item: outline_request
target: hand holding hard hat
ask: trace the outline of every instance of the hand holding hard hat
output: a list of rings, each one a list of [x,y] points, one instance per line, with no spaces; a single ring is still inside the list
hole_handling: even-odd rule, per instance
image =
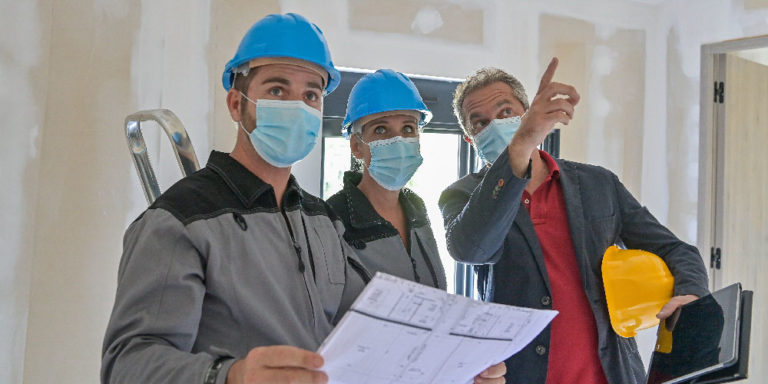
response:
[[[641,250],[626,250],[620,249],[616,246],[611,246],[605,252],[602,263],[602,272],[608,310],[612,327],[616,333],[623,337],[634,337],[637,331],[653,327],[659,324],[660,320],[669,317],[679,306],[698,299],[695,295],[673,296],[674,288],[674,278],[663,260],[655,254]]]

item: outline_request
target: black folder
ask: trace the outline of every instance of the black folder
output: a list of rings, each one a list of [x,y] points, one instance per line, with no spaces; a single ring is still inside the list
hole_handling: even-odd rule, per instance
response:
[[[746,378],[748,367],[753,291],[741,291],[741,286],[737,283],[719,290],[681,307],[659,326],[656,348],[651,358],[647,380],[647,384],[675,383],[698,384],[731,382]]]

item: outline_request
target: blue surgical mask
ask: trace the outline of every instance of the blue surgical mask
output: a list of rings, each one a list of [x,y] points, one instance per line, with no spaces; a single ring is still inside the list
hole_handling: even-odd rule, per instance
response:
[[[259,99],[255,102],[243,94],[245,99],[256,105],[256,126],[250,134],[246,131],[255,150],[265,161],[274,166],[280,168],[289,167],[306,157],[312,150],[316,144],[322,124],[322,112],[311,107],[300,100],[279,100]],[[240,124],[241,128],[245,131],[244,127]]]
[[[517,116],[503,119],[495,119],[490,122],[487,127],[475,136],[473,140],[482,160],[488,163],[493,163],[507,147],[521,123],[521,116]]]
[[[386,189],[394,191],[399,190],[408,182],[422,163],[424,158],[420,155],[419,138],[405,138],[400,136],[396,136],[389,139],[372,141],[366,144],[360,137],[361,141],[369,146],[371,154],[370,164],[368,166],[368,173],[377,183]]]

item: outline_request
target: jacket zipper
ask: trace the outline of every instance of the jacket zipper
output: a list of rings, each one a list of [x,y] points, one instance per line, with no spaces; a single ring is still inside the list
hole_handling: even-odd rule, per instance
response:
[[[306,278],[305,273],[306,268],[301,256],[302,249],[300,245],[296,239],[290,222],[285,211],[281,210],[282,215],[287,228],[291,238],[292,244],[298,260],[298,269],[301,275],[302,279],[304,283],[305,289],[310,306],[313,324],[316,324],[315,311],[315,307]],[[310,247],[309,242],[307,238],[307,247]],[[301,209],[299,212],[300,216],[302,214]],[[302,218],[303,221],[303,215]]]
[[[438,277],[432,262],[430,259],[430,255],[427,252],[420,239],[418,235],[414,232],[414,237],[416,237],[417,243],[420,249],[420,250],[424,257],[425,262],[433,280],[434,287],[440,289]],[[416,269],[414,264],[414,273],[416,273]]]

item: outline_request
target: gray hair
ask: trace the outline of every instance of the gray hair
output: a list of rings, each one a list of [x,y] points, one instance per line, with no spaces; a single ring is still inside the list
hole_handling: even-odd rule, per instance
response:
[[[510,86],[514,95],[521,103],[527,112],[529,104],[525,89],[519,80],[510,74],[500,69],[491,67],[482,68],[471,74],[461,83],[456,88],[453,99],[453,107],[454,113],[460,124],[464,132],[468,137],[472,135],[470,128],[466,126],[466,116],[464,116],[462,109],[462,105],[467,95],[480,89],[497,82],[502,82]]]

